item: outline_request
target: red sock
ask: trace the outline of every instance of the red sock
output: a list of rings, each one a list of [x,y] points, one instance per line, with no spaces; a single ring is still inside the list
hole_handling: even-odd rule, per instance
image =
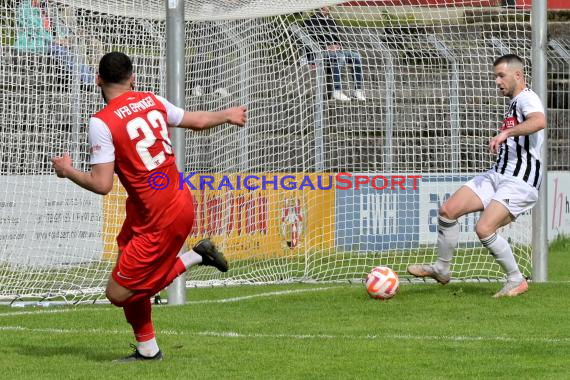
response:
[[[147,296],[128,303],[123,306],[125,316],[128,323],[132,326],[136,340],[139,342],[145,342],[155,337],[154,329],[151,318],[151,305],[149,297]],[[137,295],[130,298],[137,296]]]
[[[161,284],[157,287],[156,292],[157,292],[165,288],[169,285],[180,275],[186,271],[186,269],[185,265],[179,257],[165,278],[162,284]]]

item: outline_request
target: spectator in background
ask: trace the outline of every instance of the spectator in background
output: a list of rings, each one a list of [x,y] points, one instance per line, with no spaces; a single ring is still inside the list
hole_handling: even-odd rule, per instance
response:
[[[315,11],[314,15],[305,21],[304,25],[308,33],[323,49],[322,55],[325,62],[332,71],[333,84],[334,88],[332,95],[333,99],[341,101],[350,101],[350,97],[343,92],[341,77],[341,71],[342,67],[348,64],[352,65],[354,82],[354,88],[350,94],[359,101],[364,101],[362,59],[358,52],[343,49],[338,32],[338,26],[334,19],[330,18],[330,12],[329,7],[323,7],[319,10]],[[310,64],[315,64],[315,55],[311,52],[307,52],[307,59]]]
[[[74,37],[75,45],[77,49],[76,53],[81,57],[85,58],[84,62],[90,67],[97,67],[100,59],[106,52],[103,44],[101,40],[93,35],[99,31],[94,30],[88,25],[80,23],[77,16],[77,8],[70,6],[63,6],[54,10],[53,13],[56,17],[56,23],[64,35]]]
[[[49,7],[47,1],[33,0],[22,0],[17,11],[17,35],[14,47],[20,51],[41,54],[47,54],[56,58],[69,72],[73,73],[79,71],[81,82],[84,84],[92,84],[94,87],[94,72],[87,65],[81,64],[73,53],[69,41],[71,30],[60,22],[56,7]]]

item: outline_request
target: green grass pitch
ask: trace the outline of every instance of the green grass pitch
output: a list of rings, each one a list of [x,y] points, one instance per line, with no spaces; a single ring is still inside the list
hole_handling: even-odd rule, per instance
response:
[[[382,379],[387,378],[448,379],[463,378],[486,379],[568,379],[570,364],[570,324],[567,319],[570,308],[570,240],[553,243],[549,257],[550,283],[530,285],[529,293],[511,299],[494,299],[490,296],[501,287],[498,283],[453,283],[446,286],[435,284],[404,285],[397,296],[386,302],[369,299],[362,285],[338,284],[306,284],[193,289],[188,291],[188,304],[183,306],[160,306],[153,309],[157,338],[165,357],[164,362],[117,364],[111,360],[130,354],[129,343],[133,342],[130,326],[125,323],[122,310],[109,306],[93,306],[38,308],[19,308],[0,307],[0,349],[1,377],[8,379],[279,379]]]

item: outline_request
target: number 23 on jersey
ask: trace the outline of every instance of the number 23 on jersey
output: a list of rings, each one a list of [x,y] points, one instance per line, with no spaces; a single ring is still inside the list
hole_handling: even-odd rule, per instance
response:
[[[133,119],[127,123],[126,128],[131,141],[136,139],[142,134],[143,138],[136,143],[136,150],[146,168],[150,171],[156,168],[166,160],[166,154],[172,154],[172,144],[169,138],[168,133],[167,125],[161,112],[157,110],[152,110],[146,114],[146,117],[138,117]],[[149,148],[153,146],[157,140],[156,131],[162,140],[162,150],[154,156],[150,153]]]

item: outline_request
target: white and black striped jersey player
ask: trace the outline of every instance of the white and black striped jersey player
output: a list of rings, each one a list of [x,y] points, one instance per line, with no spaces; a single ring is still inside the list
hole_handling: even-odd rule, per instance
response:
[[[529,210],[536,204],[545,166],[541,157],[541,151],[546,123],[544,108],[538,96],[526,87],[523,59],[513,54],[508,54],[496,59],[493,65],[496,85],[502,95],[510,99],[509,107],[498,134],[489,141],[490,151],[497,154],[496,161],[490,170],[475,177],[455,192],[440,208],[438,213],[437,260],[434,264],[416,264],[408,267],[408,272],[417,277],[430,277],[443,284],[449,283],[452,275],[451,270],[452,259],[459,237],[458,218],[469,213],[482,211],[475,227],[475,231],[481,242],[490,252],[506,274],[507,282],[493,297],[516,296],[526,292],[529,285],[520,270],[507,240],[498,233],[498,229],[509,224],[525,211]]]
[[[544,138],[544,130],[540,130],[529,135],[509,137],[500,146],[494,170],[501,174],[519,178],[533,187],[538,189],[541,183],[544,164],[541,159],[541,149]],[[541,101],[536,93],[526,88],[517,95],[511,99],[508,110],[505,116],[501,129],[503,131],[517,126],[525,121],[529,115],[536,112],[544,114],[544,108]]]
[[[536,93],[526,87],[511,99],[498,135],[490,141],[490,150],[497,153],[497,158],[495,163],[489,171],[478,176],[465,184],[480,197],[485,209],[492,199],[502,204],[507,208],[514,219],[534,206],[538,198],[538,191],[543,177],[544,167],[541,157],[541,151],[544,135],[543,129],[527,134],[520,134],[519,129],[523,128],[528,120],[535,118],[540,120],[544,120],[544,108],[540,99]]]

